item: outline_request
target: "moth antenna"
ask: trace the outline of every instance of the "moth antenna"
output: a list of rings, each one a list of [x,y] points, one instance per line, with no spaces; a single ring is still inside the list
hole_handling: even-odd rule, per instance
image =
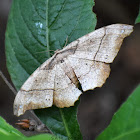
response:
[[[68,35],[66,38],[65,44],[63,48],[66,47],[66,46],[68,42]]]
[[[50,51],[46,51],[36,52],[36,54],[40,53],[53,52],[54,52],[54,53],[50,53],[51,56],[56,52],[53,50],[48,50]]]
[[[54,50],[50,50],[48,51],[46,51],[36,52],[37,55],[37,53],[41,53],[52,52],[50,51],[54,52],[56,52]]]

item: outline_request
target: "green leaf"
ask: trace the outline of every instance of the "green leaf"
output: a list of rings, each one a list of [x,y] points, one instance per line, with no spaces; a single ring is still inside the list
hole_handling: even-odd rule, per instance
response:
[[[120,108],[116,114],[114,115],[112,120],[109,126],[105,130],[105,131],[98,136],[97,140],[139,140],[140,138],[140,85],[139,85],[136,90],[132,93],[127,100]]]
[[[13,136],[18,137],[24,137],[23,134],[22,134],[17,130],[10,125],[0,116],[0,139],[2,135],[3,136],[8,136],[13,137],[11,136],[15,137]]]
[[[52,50],[62,49],[65,45],[66,39],[68,36],[68,43],[69,43],[82,36],[94,30],[96,23],[96,19],[95,14],[91,11],[94,4],[92,0],[46,0],[14,0],[12,5],[7,27],[6,38],[6,48],[7,66],[12,80],[17,90],[19,90],[22,85],[25,81],[32,73],[33,71],[52,55],[51,49]],[[77,105],[73,107],[61,109],[54,107],[48,109],[37,111],[38,115],[52,131],[53,133],[66,139],[71,138],[81,139],[81,136],[77,120],[76,121]]]
[[[139,13],[136,19],[135,24],[140,23],[140,10],[139,8]]]

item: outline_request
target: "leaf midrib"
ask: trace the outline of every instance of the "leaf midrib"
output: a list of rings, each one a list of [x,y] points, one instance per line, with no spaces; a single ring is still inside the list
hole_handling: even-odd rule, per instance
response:
[[[68,126],[65,119],[63,112],[61,108],[59,108],[60,114],[61,115],[64,126],[65,129],[69,140],[70,139],[72,138],[70,131],[69,133],[69,131]]]
[[[51,57],[50,52],[49,39],[49,31],[48,18],[48,10],[49,12],[48,8],[49,0],[46,0],[46,36],[47,46],[47,50],[48,58],[50,58]]]

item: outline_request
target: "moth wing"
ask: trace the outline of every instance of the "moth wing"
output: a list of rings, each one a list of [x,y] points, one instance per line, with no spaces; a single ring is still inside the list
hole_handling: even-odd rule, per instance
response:
[[[79,43],[78,42],[77,48],[74,54],[71,55],[70,54],[68,58],[75,73],[78,79],[81,84],[83,91],[85,91],[93,89],[97,87],[101,87],[104,84],[110,73],[110,68],[109,64],[113,61],[117,54],[120,48],[124,38],[130,34],[133,30],[133,26],[129,25],[119,24],[115,24],[113,25],[107,26],[99,29],[84,36],[78,39]]]
[[[133,30],[133,26],[129,25],[121,24],[114,24],[104,27],[103,27],[92,32],[78,39],[79,42],[78,43],[77,48],[74,54],[73,53],[73,57],[84,59],[93,60],[102,62],[107,63],[112,63],[118,52],[120,48],[124,38],[129,35]]]
[[[53,104],[53,98],[54,84],[55,70],[55,66],[54,68],[50,70],[46,70],[45,68],[47,65],[49,61],[48,59],[47,61],[42,64],[41,67],[40,67],[35,71],[34,72],[27,80],[23,85],[17,94],[14,103],[14,114],[18,116],[23,115],[26,110],[42,108],[51,107]]]
[[[64,64],[66,64],[67,63],[63,64],[56,65],[55,83],[54,94],[54,105],[56,105],[56,106],[61,108],[65,107],[69,107],[74,105],[75,101],[77,101],[79,97],[82,93],[76,86],[67,74],[64,68],[64,66],[68,66]]]
[[[105,28],[105,34],[103,38],[102,39],[101,44],[98,51],[94,57],[95,59],[95,61],[100,61],[106,63],[112,63],[114,59],[119,51],[123,41],[125,37],[129,36],[132,32],[133,30],[133,26],[129,25],[121,24],[115,24],[107,26]]]

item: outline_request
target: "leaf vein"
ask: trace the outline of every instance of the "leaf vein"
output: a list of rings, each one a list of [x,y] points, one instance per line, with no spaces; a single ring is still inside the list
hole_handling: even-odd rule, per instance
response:
[[[53,26],[53,23],[54,25],[57,20],[60,14],[64,8],[65,4],[66,4],[66,0],[64,0],[64,2],[62,4],[61,8],[58,12],[57,16],[56,16],[54,21],[53,21],[49,27]]]
[[[40,17],[44,20],[45,20],[43,16],[42,16],[38,13],[36,8],[33,2],[31,1],[33,0],[30,0],[34,8],[34,9],[39,17]]]
[[[134,131],[124,133],[119,136],[118,136],[111,140],[118,140],[123,137],[134,133],[140,132],[140,129],[137,129],[133,130]]]

